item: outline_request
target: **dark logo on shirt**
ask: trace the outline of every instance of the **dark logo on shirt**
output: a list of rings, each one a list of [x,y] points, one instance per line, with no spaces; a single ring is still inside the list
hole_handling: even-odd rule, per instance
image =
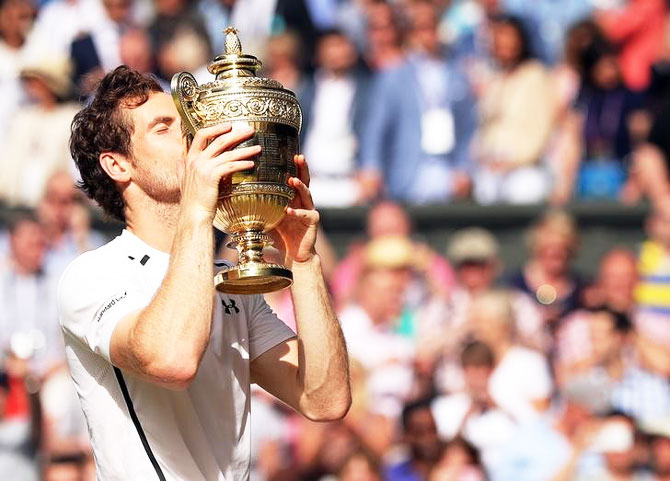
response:
[[[115,305],[122,300],[127,297],[127,291],[123,293],[110,299],[109,301],[101,310],[98,315],[95,322],[99,322],[104,314],[104,313],[110,309]]]
[[[227,304],[225,300],[221,299],[222,304],[225,310],[225,313],[231,315],[233,309],[235,313],[239,313],[240,311],[236,304],[235,300],[229,298],[228,301],[231,304]]]

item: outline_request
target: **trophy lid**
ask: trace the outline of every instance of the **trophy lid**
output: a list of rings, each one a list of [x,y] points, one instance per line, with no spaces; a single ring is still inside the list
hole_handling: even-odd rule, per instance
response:
[[[225,36],[224,52],[215,58],[213,62],[208,67],[208,71],[216,76],[217,80],[235,77],[255,77],[258,70],[262,67],[262,63],[255,56],[242,53],[242,48],[237,29],[233,27],[229,27],[224,30]]]

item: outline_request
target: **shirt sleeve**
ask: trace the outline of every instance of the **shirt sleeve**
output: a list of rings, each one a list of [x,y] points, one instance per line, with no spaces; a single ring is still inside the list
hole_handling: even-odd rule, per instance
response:
[[[115,275],[112,269],[102,268],[90,262],[86,254],[73,261],[63,274],[58,285],[58,307],[60,324],[65,334],[70,335],[85,345],[92,351],[111,363],[110,344],[112,334],[118,322],[131,313],[146,307],[149,301],[141,294],[141,289],[130,281],[127,276]]]
[[[282,321],[277,316],[267,304],[261,295],[252,295],[249,300],[249,307],[248,311],[249,315],[248,323],[249,331],[249,350],[250,362],[268,350],[284,341],[295,337],[296,334]]]

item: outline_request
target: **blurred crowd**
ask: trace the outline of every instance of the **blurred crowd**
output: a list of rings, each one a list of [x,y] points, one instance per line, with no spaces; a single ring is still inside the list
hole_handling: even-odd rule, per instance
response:
[[[105,243],[105,237],[91,228],[91,207],[75,187],[77,176],[68,149],[70,122],[103,74],[122,63],[157,76],[167,90],[174,73],[190,70],[201,83],[212,80],[205,66],[223,47],[223,29],[232,24],[239,28],[243,49],[264,61],[263,76],[274,78],[298,95],[304,115],[301,143],[310,165],[315,203],[322,208],[368,207],[365,230],[340,260],[322,232],[319,249],[350,353],[354,403],[347,417],[338,423],[314,424],[304,420],[258,389],[252,396],[252,481],[475,481],[670,480],[670,131],[670,4],[661,0],[0,0],[0,202],[15,214],[0,236],[0,480],[88,481],[95,478],[86,426],[65,366],[54,288],[63,269],[77,254]],[[518,272],[508,273],[495,236],[480,225],[460,230],[438,251],[420,240],[404,207],[467,200],[482,204],[547,204],[551,207],[527,229],[525,263]],[[580,229],[561,205],[576,200],[605,200],[630,204],[647,198],[652,208],[644,227],[647,239],[634,251],[619,246],[602,254],[594,280],[580,275],[571,265],[579,250]],[[293,328],[292,300],[286,290],[265,296],[274,310]]]

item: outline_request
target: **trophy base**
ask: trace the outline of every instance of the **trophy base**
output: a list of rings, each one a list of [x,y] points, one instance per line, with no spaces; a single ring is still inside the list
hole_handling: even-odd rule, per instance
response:
[[[252,262],[226,268],[216,274],[214,281],[217,290],[224,293],[235,294],[261,294],[276,291],[290,286],[293,282],[292,272],[288,269],[277,264],[261,263]]]

